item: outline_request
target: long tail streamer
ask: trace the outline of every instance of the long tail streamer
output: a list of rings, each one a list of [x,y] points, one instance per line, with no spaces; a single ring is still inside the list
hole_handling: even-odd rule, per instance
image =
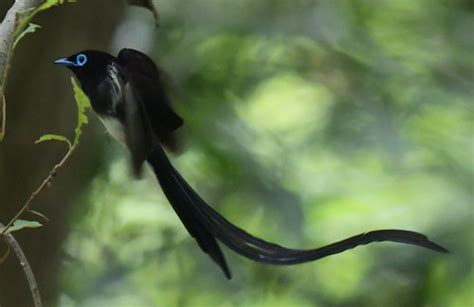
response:
[[[286,265],[303,263],[313,261],[331,255],[337,254],[349,249],[374,242],[389,241],[414,245],[430,249],[437,252],[444,253],[448,252],[445,248],[429,240],[425,235],[415,232],[395,229],[377,230],[359,234],[343,240],[319,248],[303,250],[286,248],[276,244],[265,241],[250,234],[231,223],[212,208],[201,198],[172,165],[162,148],[158,146],[148,157],[148,161],[152,167],[166,197],[190,234],[194,237],[201,248],[206,253],[220,266],[227,278],[231,279],[231,274],[223,254],[217,242],[217,239],[234,251],[243,256],[258,262],[277,265]]]

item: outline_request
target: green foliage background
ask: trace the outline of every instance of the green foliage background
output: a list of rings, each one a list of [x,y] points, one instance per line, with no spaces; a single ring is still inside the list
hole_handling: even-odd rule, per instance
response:
[[[150,171],[141,181],[132,181],[124,149],[110,141],[107,154],[112,160],[92,182],[87,196],[82,197],[73,230],[64,248],[67,256],[61,265],[62,287],[61,306],[473,306],[473,204],[474,146],[473,142],[474,46],[474,8],[471,2],[446,0],[352,1],[273,0],[269,1],[157,0],[162,26],[154,33],[152,16],[141,8],[130,8],[111,48],[136,47],[148,52],[170,75],[176,108],[185,120],[183,153],[172,160],[180,171],[210,204],[234,223],[260,237],[291,247],[318,247],[371,229],[398,228],[420,231],[452,251],[450,255],[440,255],[410,246],[385,243],[363,247],[313,263],[286,267],[267,266],[254,263],[225,250],[234,278],[229,282],[188,235],[163,196]]]

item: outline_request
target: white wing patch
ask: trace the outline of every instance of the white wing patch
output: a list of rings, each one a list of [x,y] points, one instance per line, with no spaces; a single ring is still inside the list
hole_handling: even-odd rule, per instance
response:
[[[107,74],[108,78],[107,78],[109,83],[110,83],[112,91],[111,92],[111,98],[114,110],[115,110],[116,106],[120,103],[123,98],[122,93],[123,95],[123,82],[121,78],[118,70],[115,64],[110,64],[107,68],[108,73]]]

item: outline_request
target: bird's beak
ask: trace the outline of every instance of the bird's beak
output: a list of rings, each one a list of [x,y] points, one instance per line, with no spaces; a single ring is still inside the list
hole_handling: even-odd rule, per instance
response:
[[[57,60],[56,61],[55,59],[54,64],[57,64],[67,66],[74,66],[75,64],[74,62],[70,61],[66,58],[62,58]]]

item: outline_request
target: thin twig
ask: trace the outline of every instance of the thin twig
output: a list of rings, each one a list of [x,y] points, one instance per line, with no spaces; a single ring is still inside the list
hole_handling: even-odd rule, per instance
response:
[[[0,234],[0,239],[8,230],[21,215],[30,208],[33,201],[42,191],[45,188],[51,183],[56,176],[59,169],[65,164],[77,147],[78,143],[76,142],[70,147],[68,151],[59,163],[54,166],[47,177],[43,181],[37,189],[31,194],[29,198],[20,210],[16,214],[8,223],[4,228]]]
[[[7,259],[9,255],[11,250],[10,245],[6,244],[7,250],[4,255],[0,258],[0,264],[1,264]]]
[[[11,233],[5,233],[3,236],[4,240],[13,251],[16,256],[17,257],[22,268],[28,283],[35,307],[42,307],[41,297],[37,283],[34,275],[30,265],[26,257],[19,244],[16,240]],[[3,224],[0,223],[0,227],[3,227]]]

